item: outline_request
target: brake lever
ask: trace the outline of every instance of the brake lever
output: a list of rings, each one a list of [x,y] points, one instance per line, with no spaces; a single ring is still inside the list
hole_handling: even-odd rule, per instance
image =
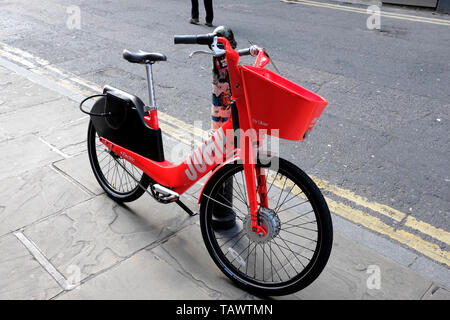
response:
[[[207,54],[211,55],[218,56],[225,54],[226,52],[225,50],[218,47],[217,44],[217,36],[215,36],[212,44],[211,45],[212,52],[204,50],[199,50],[192,52],[189,56],[189,58],[192,58],[194,55],[199,54]]]
[[[205,50],[199,50],[192,52],[189,54],[189,58],[191,58],[195,55],[204,54],[210,55],[214,55],[214,52],[209,51]]]

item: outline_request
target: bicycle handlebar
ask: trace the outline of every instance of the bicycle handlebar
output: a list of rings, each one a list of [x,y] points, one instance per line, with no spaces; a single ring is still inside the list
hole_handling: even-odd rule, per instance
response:
[[[237,50],[239,56],[246,56],[250,55],[253,56],[257,56],[262,48],[260,48],[254,45],[253,45],[248,48]]]
[[[216,34],[212,33],[207,34],[195,35],[174,35],[174,44],[192,44],[207,45],[211,46],[213,44]],[[251,47],[243,49],[237,50],[238,56],[246,56],[250,55],[255,56],[258,54],[258,50],[259,48],[255,46],[251,46]]]
[[[252,48],[246,48],[242,49],[236,50],[238,52],[239,56],[247,56],[252,54],[251,49]]]
[[[207,45],[211,45],[213,42],[214,38],[216,35],[212,33],[208,33],[210,34],[194,35],[175,35],[174,38],[174,44],[194,44]]]

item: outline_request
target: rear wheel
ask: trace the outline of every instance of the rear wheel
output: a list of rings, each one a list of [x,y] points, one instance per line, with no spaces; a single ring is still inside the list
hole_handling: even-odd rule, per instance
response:
[[[99,137],[91,121],[89,122],[87,142],[89,159],[92,169],[97,180],[100,185],[109,197],[118,202],[128,202],[136,200],[145,192],[150,182],[149,177],[139,169],[110,151],[105,145],[100,142]],[[131,178],[130,174],[134,175]]]
[[[222,272],[244,289],[261,295],[281,295],[293,293],[311,284],[319,275],[327,263],[332,248],[332,222],[328,207],[320,191],[313,181],[300,169],[286,160],[277,159],[279,164],[276,169],[260,164],[255,166],[264,170],[267,180],[268,208],[259,208],[259,219],[267,234],[262,237],[251,231],[251,225],[243,166],[239,164],[230,164],[223,167],[211,178],[202,195],[200,220],[202,233],[205,244],[211,256]],[[218,207],[226,207],[236,215],[236,222],[234,226],[226,230],[214,226],[214,211]],[[232,195],[223,196],[224,184],[228,184],[232,181]]]

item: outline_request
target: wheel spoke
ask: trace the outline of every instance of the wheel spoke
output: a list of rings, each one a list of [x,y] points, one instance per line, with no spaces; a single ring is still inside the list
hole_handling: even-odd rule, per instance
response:
[[[291,249],[285,247],[281,245],[278,246],[288,251],[291,251],[293,254],[297,255],[306,259],[309,261],[311,260],[310,258],[306,257],[299,253],[294,251],[292,251],[291,250]]]
[[[229,250],[231,247],[231,249],[235,247],[238,242],[246,235],[244,234],[242,234],[240,238],[234,242],[236,243],[232,244],[234,245],[228,248]]]
[[[283,223],[287,223],[302,217],[306,215],[307,214],[311,213],[315,210],[310,210],[312,211],[309,211],[300,215],[289,220]]]
[[[233,179],[236,183],[237,187],[238,187],[240,192],[241,200],[247,207],[248,209],[249,207],[249,206],[246,200],[247,198],[247,196],[243,194],[241,189],[239,185],[239,183],[235,178],[233,175]],[[234,182],[233,184],[233,191],[234,189]],[[237,190],[236,193],[238,194]]]
[[[209,199],[219,204],[232,210],[234,210],[234,208],[227,205],[215,199],[214,199],[211,197],[204,194],[203,196],[204,196]],[[245,214],[240,211],[240,210],[236,208],[237,210],[245,216]]]
[[[278,214],[282,212],[286,211],[298,206],[309,202],[309,200],[307,200],[303,202],[295,205],[288,208],[286,208],[282,210],[275,212]]]
[[[275,212],[278,212],[279,208],[280,210],[281,208],[286,202],[287,197],[290,195],[293,189],[296,185],[294,183],[291,188],[287,193],[281,204],[274,209]]]
[[[280,238],[289,249],[294,255],[297,260],[297,262],[298,260],[304,269],[305,267],[301,261],[300,261],[295,253],[291,248],[285,241],[284,239]]]
[[[284,240],[285,241],[300,247],[311,251],[313,252],[316,251],[309,248],[303,246],[299,244],[283,238],[280,235],[279,238]]]
[[[275,209],[279,209],[274,211],[278,212],[278,210],[280,210],[283,205],[285,205],[293,199],[295,199],[304,192],[302,191],[298,193],[287,200],[285,199],[288,197],[284,198],[284,199],[283,203],[277,208]],[[295,186],[294,184],[291,189],[287,195],[289,195],[292,191],[292,190]]]
[[[280,251],[291,266],[293,268],[294,272],[297,272],[296,268],[292,265],[291,261],[285,254],[278,244],[279,243],[276,243],[275,239],[273,239],[273,243],[277,245],[279,247]],[[288,276],[289,278],[289,273]]]
[[[290,226],[286,228],[284,228],[284,230],[286,229],[290,229],[295,227],[300,228],[302,228],[313,231],[317,231],[318,230],[307,229],[309,228],[302,227],[300,226],[312,223],[316,223],[318,221],[315,220],[311,221],[310,221],[302,223],[295,225],[287,223],[284,223],[284,225]]]
[[[282,192],[283,194],[284,188],[285,186],[287,181],[287,177],[285,177],[285,181],[284,182],[283,187],[280,191],[280,194],[276,205],[275,208],[277,208],[280,200],[281,198]]]

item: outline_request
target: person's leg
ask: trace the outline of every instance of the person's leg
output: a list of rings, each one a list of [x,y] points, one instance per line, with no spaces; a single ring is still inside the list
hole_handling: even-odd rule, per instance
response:
[[[197,19],[198,21],[199,15],[198,0],[191,0],[192,5],[191,16],[192,19]]]
[[[206,13],[206,17],[205,19],[206,23],[212,23],[213,19],[213,7],[212,0],[204,0],[204,4]]]

